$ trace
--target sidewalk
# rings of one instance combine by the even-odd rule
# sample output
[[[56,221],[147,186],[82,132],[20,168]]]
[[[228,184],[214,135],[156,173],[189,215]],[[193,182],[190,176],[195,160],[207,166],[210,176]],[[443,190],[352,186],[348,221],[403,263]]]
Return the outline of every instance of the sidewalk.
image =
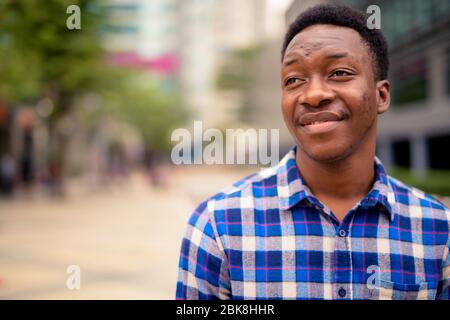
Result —
[[[242,172],[230,170],[203,170],[199,168],[177,168],[171,179],[171,187],[166,190],[153,190],[143,175],[134,175],[129,183],[121,187],[108,187],[109,191],[88,195],[79,194],[64,200],[51,200],[45,199],[0,202],[0,299],[174,299],[178,261],[182,235],[189,216],[200,200],[242,176]],[[66,287],[68,275],[66,271],[69,265],[78,265],[81,269],[81,290],[71,290]]]

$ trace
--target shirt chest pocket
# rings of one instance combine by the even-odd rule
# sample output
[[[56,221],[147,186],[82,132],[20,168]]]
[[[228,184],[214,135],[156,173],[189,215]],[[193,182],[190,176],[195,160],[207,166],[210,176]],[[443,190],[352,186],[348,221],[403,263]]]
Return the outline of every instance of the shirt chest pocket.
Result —
[[[415,284],[409,284],[397,283],[384,280],[380,279],[376,285],[375,283],[374,288],[369,290],[369,299],[374,300],[423,300],[434,299],[436,292],[431,283],[426,283],[426,282]]]

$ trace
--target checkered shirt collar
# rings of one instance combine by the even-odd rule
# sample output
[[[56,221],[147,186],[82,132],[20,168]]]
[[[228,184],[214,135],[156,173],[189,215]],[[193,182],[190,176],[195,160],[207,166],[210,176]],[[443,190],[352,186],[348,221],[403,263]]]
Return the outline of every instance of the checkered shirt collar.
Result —
[[[283,158],[277,166],[277,181],[279,208],[287,211],[305,199],[316,199],[302,177],[300,172],[296,164],[296,152],[297,146],[294,146]],[[394,219],[395,195],[392,187],[389,181],[387,173],[382,163],[379,158],[375,156],[374,162],[375,168],[375,182],[370,192],[360,201],[360,206],[365,207],[373,207],[380,204],[386,208],[386,212],[390,215],[391,222]]]

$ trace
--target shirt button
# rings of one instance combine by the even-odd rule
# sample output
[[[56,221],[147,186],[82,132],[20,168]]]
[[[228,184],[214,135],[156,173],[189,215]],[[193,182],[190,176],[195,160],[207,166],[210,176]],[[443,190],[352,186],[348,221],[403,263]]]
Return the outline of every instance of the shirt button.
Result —
[[[342,298],[346,296],[346,290],[344,288],[340,288],[338,292],[338,295]]]
[[[341,237],[345,237],[346,235],[346,231],[344,229],[340,229],[339,232],[339,236]]]

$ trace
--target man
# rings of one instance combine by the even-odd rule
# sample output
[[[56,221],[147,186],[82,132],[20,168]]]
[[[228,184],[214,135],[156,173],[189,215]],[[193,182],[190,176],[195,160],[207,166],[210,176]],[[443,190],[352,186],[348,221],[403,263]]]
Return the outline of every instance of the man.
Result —
[[[450,270],[449,241],[450,210],[434,198],[387,175],[384,167],[375,155],[377,116],[387,111],[390,104],[390,85],[387,79],[388,68],[387,45],[380,31],[367,29],[365,14],[343,6],[323,5],[307,10],[294,21],[286,34],[282,52],[281,80],[282,86],[282,112],[286,124],[297,145],[282,159],[278,166],[264,170],[245,179],[202,203],[191,216],[182,244],[176,298],[181,299],[449,299]]]

